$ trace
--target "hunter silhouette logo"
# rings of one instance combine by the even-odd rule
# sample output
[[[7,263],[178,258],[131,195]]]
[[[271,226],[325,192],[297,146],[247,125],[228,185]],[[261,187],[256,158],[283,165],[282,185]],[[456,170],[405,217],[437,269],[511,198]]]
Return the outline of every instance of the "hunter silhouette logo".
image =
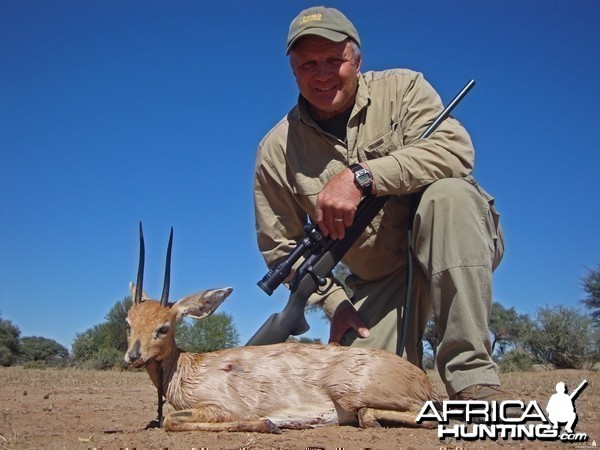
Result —
[[[587,433],[574,433],[577,416],[574,402],[588,383],[584,379],[574,391],[568,395],[564,381],[556,384],[556,393],[552,394],[544,410],[535,400],[527,402],[520,400],[493,401],[489,402],[478,400],[447,400],[438,405],[431,401],[426,402],[417,417],[417,424],[426,421],[438,421],[438,436],[441,440],[448,438],[471,440],[499,439],[530,440],[559,440],[565,442],[584,442],[588,440]],[[560,429],[564,423],[564,431]]]
[[[573,427],[577,421],[577,417],[574,404],[575,399],[587,384],[587,380],[584,380],[570,395],[566,393],[566,385],[562,382],[557,383],[556,388],[556,393],[552,395],[548,402],[546,409],[548,414],[548,418],[553,425],[553,429],[559,429],[559,423],[566,423],[565,429],[568,434],[573,434]]]

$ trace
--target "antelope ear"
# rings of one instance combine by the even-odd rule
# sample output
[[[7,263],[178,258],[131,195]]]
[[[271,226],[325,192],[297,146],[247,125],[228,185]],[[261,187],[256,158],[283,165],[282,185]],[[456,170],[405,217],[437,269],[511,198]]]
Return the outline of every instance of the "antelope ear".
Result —
[[[172,309],[176,314],[179,320],[182,316],[186,316],[197,319],[202,319],[211,315],[230,294],[233,289],[228,287],[229,288],[216,289],[203,291],[186,297],[178,301],[173,305]]]
[[[134,283],[132,282],[131,281],[129,285],[130,289],[130,293],[132,300],[134,300],[135,294],[135,289],[136,287]],[[142,301],[147,300],[151,300],[151,299],[145,291],[142,291]]]

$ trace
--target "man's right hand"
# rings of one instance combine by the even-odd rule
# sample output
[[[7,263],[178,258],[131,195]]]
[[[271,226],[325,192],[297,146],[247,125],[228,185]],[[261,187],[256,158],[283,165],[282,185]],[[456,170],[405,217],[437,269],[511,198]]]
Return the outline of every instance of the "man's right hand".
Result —
[[[344,335],[348,330],[353,329],[359,337],[364,338],[368,337],[370,333],[368,329],[361,319],[357,312],[352,305],[349,305],[337,311],[336,311],[331,320],[330,334],[329,343],[340,343]]]
[[[315,217],[319,227],[325,236],[330,236],[333,240],[343,239],[346,229],[352,225],[355,213],[362,196],[361,192],[354,182],[354,175],[350,169],[344,169],[327,182],[323,189],[318,195],[315,210]]]

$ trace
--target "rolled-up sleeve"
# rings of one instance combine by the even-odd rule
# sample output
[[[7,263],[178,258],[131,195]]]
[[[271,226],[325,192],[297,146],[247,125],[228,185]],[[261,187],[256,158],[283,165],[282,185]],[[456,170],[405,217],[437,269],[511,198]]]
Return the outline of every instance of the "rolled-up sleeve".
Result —
[[[447,118],[426,140],[418,138],[443,110],[443,105],[438,95],[421,74],[416,72],[408,84],[400,83],[398,91],[385,93],[393,99],[395,94],[398,107],[397,139],[398,145],[386,155],[368,161],[376,184],[378,195],[399,195],[421,191],[430,184],[442,178],[455,177],[463,177],[471,173],[474,163],[474,149],[469,135],[459,122],[452,118]],[[379,92],[373,95],[384,95]]]

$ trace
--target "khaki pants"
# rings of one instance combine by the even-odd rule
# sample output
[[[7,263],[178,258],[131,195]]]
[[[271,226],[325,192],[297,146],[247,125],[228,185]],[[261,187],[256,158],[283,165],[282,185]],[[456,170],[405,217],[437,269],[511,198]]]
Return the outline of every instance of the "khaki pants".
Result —
[[[502,234],[497,214],[493,207],[493,199],[469,179],[441,179],[426,189],[417,208],[413,226],[414,262],[413,290],[411,297],[411,323],[404,356],[416,365],[421,365],[422,351],[422,336],[432,312],[439,337],[436,360],[437,368],[450,396],[473,384],[499,384],[496,365],[492,360],[488,323],[492,300],[492,272],[501,260],[504,249]],[[358,338],[354,332],[347,333],[342,344],[385,349],[397,353],[401,331],[401,317],[407,278],[404,269],[381,280],[368,282],[351,275],[346,282],[355,292],[352,300],[361,317],[371,332],[368,338]]]

